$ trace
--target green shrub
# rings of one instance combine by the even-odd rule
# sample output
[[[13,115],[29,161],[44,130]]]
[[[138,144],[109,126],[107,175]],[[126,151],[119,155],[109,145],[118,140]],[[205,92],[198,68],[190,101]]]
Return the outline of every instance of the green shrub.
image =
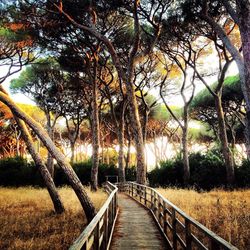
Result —
[[[249,160],[245,160],[240,167],[236,167],[235,170],[236,185],[239,187],[250,187],[250,162]]]
[[[82,162],[74,163],[72,167],[77,175],[81,181],[83,185],[89,185],[91,182],[91,169],[92,165],[91,161],[85,161],[87,162]],[[98,174],[98,182],[100,186],[103,182],[105,182],[107,174],[108,175],[118,175],[118,171],[116,167],[113,165],[101,164],[99,165]],[[57,186],[68,185],[69,185],[69,183],[65,175],[61,169],[57,166],[56,165],[55,172],[55,182]]]
[[[190,168],[190,180],[189,185],[197,188],[198,189],[203,189],[208,190],[217,187],[221,187],[226,185],[226,169],[221,156],[218,150],[213,150],[204,155],[200,153],[195,153],[191,154],[189,158]],[[175,159],[166,161],[160,163],[160,167],[153,169],[148,175],[149,182],[151,186],[184,186],[183,181],[183,164],[180,156]]]
[[[126,168],[125,167],[125,171],[126,181],[136,181],[136,167],[134,166]]]
[[[190,185],[200,189],[208,190],[217,187],[222,187],[226,185],[226,167],[218,150],[213,150],[204,155],[200,153],[191,154],[189,159],[190,161]],[[0,160],[0,186],[44,186],[44,184],[37,167],[35,165],[20,157],[16,157],[14,158],[8,158]],[[147,177],[151,186],[178,186],[183,187],[183,165],[180,155],[177,158],[160,163],[160,166],[154,169],[148,173]],[[236,178],[235,187],[250,187],[250,161],[244,161],[241,166],[237,166],[235,169],[235,176]],[[73,168],[83,185],[89,185],[91,181],[91,161],[87,161],[73,164]],[[118,170],[116,166],[112,165],[100,164],[99,168],[98,179],[99,185],[106,181],[106,175],[118,175]],[[57,186],[68,185],[69,183],[65,175],[59,166],[55,165],[55,182]],[[132,168],[125,169],[126,179],[128,181],[136,181],[136,167],[130,167]]]
[[[183,184],[183,177],[182,179],[183,172],[182,163],[179,158],[178,158],[174,160],[170,160],[163,162],[160,163],[160,167],[155,168],[155,169],[148,173],[148,179],[151,186],[166,186],[173,185],[178,186]]]
[[[222,160],[221,161],[222,157],[219,157],[216,153],[212,152],[208,152],[205,156],[199,153],[193,154],[191,154],[189,159],[190,161],[190,184],[198,188],[204,189],[208,190],[217,187],[221,187],[226,185],[226,168]]]
[[[12,186],[19,187],[17,186],[37,185],[41,185],[42,183],[41,177],[37,169],[34,164],[30,163],[27,162],[27,160],[20,157],[16,157],[12,158],[0,159],[0,185],[3,186]]]

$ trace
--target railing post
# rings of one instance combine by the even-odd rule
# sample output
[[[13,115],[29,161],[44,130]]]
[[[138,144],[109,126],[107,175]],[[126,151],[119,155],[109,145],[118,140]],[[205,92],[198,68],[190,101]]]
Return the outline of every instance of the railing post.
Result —
[[[141,203],[142,195],[142,186],[138,186],[139,188],[139,195],[140,201]]]
[[[147,188],[148,187],[144,186],[144,203],[146,207],[147,205]]]
[[[111,203],[111,222],[113,225],[114,217],[114,198],[112,198]]]
[[[156,196],[154,191],[153,193],[153,211],[155,215],[156,213]]]
[[[94,248],[95,250],[99,250],[100,249],[99,242],[100,234],[100,230],[99,225],[100,225],[98,221],[94,234]]]
[[[174,208],[172,208],[172,213],[171,217],[172,221],[172,228],[173,244],[173,249],[176,250],[177,248],[177,239],[176,224],[176,213]]]
[[[115,198],[114,196],[115,200],[115,217],[117,213],[117,206],[118,208],[117,199],[118,201],[117,197],[117,193],[115,193]]]
[[[109,233],[108,220],[109,220],[108,215],[108,209],[107,209],[104,216],[104,236],[103,236],[104,238],[103,243],[104,241],[103,246],[103,250],[106,249],[107,249],[108,242],[109,238],[108,240]]]
[[[186,248],[187,250],[191,250],[192,249],[191,244],[192,246],[192,239],[191,230],[191,226],[190,222],[186,217],[185,219],[185,230],[186,244]]]
[[[164,203],[163,211],[164,219],[163,217],[164,221],[164,232],[167,236],[167,215],[166,208],[167,210],[166,206],[166,202],[164,201],[163,205]]]
[[[158,194],[157,196],[158,200],[157,205],[158,203],[158,219],[160,225],[161,223],[161,204],[160,195]]]
[[[153,200],[154,202],[153,197],[153,191],[154,190],[150,189],[150,194],[151,208],[152,212],[153,210]]]
[[[132,198],[134,195],[134,184],[132,183],[131,182],[132,186]]]

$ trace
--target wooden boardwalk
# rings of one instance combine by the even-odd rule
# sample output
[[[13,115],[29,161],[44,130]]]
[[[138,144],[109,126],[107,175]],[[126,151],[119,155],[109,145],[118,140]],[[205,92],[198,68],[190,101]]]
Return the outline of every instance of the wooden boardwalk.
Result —
[[[111,246],[111,250],[160,250],[167,249],[165,245],[165,241],[150,212],[150,211],[145,208],[127,195],[123,193],[118,193],[119,210],[118,221],[117,219]]]

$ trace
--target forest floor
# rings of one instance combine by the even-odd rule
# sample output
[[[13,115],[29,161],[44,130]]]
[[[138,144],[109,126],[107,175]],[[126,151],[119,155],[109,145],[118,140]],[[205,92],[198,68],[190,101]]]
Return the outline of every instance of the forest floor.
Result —
[[[53,213],[53,206],[47,191],[44,189],[29,188],[0,188],[0,249],[2,250],[6,249],[10,250],[17,249],[21,250],[32,249],[40,250],[67,249],[83,230],[87,222],[82,209],[73,191],[69,188],[60,188],[59,191],[66,209],[65,213],[61,215],[57,215]],[[91,192],[89,188],[87,188],[87,192],[93,201],[96,208],[99,209],[105,201],[107,197],[106,193],[100,189],[95,193]]]
[[[250,190],[231,191],[217,190],[213,190],[209,192],[197,192],[193,190],[173,189],[171,188],[167,189],[159,188],[158,190],[161,194],[186,213],[226,240],[230,242],[238,248],[243,250],[250,249]]]

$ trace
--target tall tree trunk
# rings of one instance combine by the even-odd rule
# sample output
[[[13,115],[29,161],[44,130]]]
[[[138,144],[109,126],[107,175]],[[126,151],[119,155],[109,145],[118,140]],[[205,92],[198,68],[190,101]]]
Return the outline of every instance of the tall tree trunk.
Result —
[[[133,85],[133,74],[131,70],[129,80],[126,85],[128,100],[129,102],[128,107],[130,110],[131,128],[133,132],[135,143],[136,152],[137,158],[137,172],[136,181],[141,184],[145,184],[146,182],[146,171],[147,173],[145,161],[144,144],[141,125],[140,120],[138,109],[138,105],[136,99],[135,93]]]
[[[190,168],[189,161],[188,144],[188,108],[186,105],[184,108],[184,124],[182,128],[182,145],[183,159],[184,177],[184,184],[188,184],[190,179]]]
[[[92,92],[93,96],[92,105],[92,146],[93,149],[92,158],[91,180],[91,186],[92,190],[96,191],[98,186],[98,175],[99,159],[100,139],[99,119],[99,112],[97,99],[98,95],[97,90],[97,85],[96,78],[94,78],[94,80],[92,84]]]
[[[41,125],[34,120],[28,115],[24,112],[4,93],[0,92],[0,101],[1,101],[8,106],[14,115],[21,119],[32,128],[35,133],[39,136],[44,145],[50,152],[57,161],[59,165],[62,169],[67,177],[68,180],[71,186],[74,190],[83,208],[86,215],[88,221],[90,222],[95,215],[97,213],[93,204],[90,200],[82,184],[70,165],[65,158],[61,151],[57,148],[48,135]]]
[[[101,154],[102,164],[106,163],[105,162],[104,155],[104,140],[102,137],[101,148]]]
[[[107,147],[106,154],[106,164],[109,165],[110,163],[109,151],[109,147]]]
[[[125,176],[124,159],[124,114],[122,114],[122,118],[121,116],[119,127],[117,132],[118,138],[119,147],[118,164],[119,167],[118,172],[119,182],[125,182]]]
[[[21,133],[19,133],[16,129],[15,127],[16,142],[16,156],[20,156],[20,139]]]
[[[225,122],[223,108],[222,109],[221,97],[219,93],[218,95],[214,96],[215,100],[215,104],[217,112],[218,117],[219,133],[221,148],[226,166],[227,176],[227,181],[229,185],[232,185],[234,182],[234,164],[232,155],[229,148],[227,135]]]
[[[145,107],[144,111],[143,124],[142,128],[143,138],[144,144],[146,143],[147,135],[147,131],[148,121],[149,111],[148,107]]]
[[[22,134],[22,136],[26,144],[30,154],[39,170],[40,173],[46,186],[54,206],[54,208],[57,214],[63,213],[65,210],[62,202],[58,192],[57,193],[56,187],[52,178],[47,168],[43,163],[41,158],[40,158],[39,154],[37,154],[33,143],[32,138],[24,122],[16,117],[16,120]]]
[[[126,167],[126,169],[130,167],[130,163],[131,153],[131,138],[129,134],[128,136],[128,147],[127,151],[126,164],[125,169]]]
[[[75,160],[75,142],[70,141],[71,154],[71,158],[70,162],[73,163]]]
[[[244,72],[241,73],[241,75],[244,74],[244,86],[243,91],[244,97],[246,104],[246,112],[247,110],[246,119],[246,127],[245,131],[246,141],[247,155],[249,160],[250,158],[250,4],[249,0],[237,0],[238,13],[239,19],[239,25],[242,43],[242,47],[244,62]]]

